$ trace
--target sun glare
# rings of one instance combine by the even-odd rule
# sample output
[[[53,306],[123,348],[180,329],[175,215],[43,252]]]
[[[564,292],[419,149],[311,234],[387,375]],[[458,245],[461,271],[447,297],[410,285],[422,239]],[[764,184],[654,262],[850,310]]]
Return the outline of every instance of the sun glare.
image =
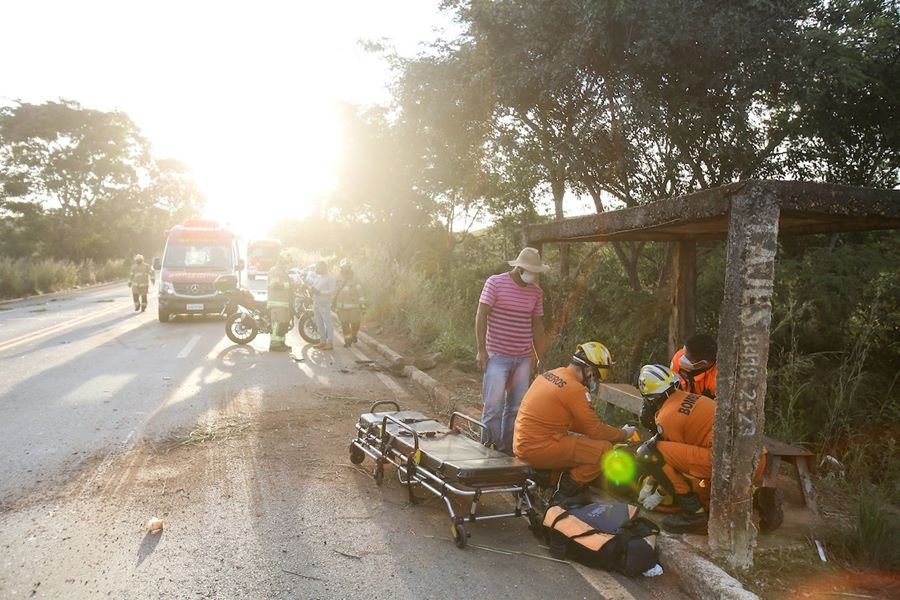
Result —
[[[359,40],[381,40],[410,56],[420,42],[434,38],[432,27],[449,22],[439,12],[437,0],[398,0],[388,3],[348,0],[326,3],[290,3],[268,0],[252,3],[219,3],[213,11],[207,4],[162,0],[152,3],[125,3],[112,0],[14,2],[3,15],[16,26],[0,35],[0,50],[10,57],[29,49],[21,58],[4,65],[4,87],[0,101],[42,102],[59,97],[74,100],[91,109],[125,111],[152,144],[156,157],[177,159],[188,166],[208,202],[205,217],[227,222],[247,236],[265,235],[278,220],[310,214],[317,200],[333,188],[341,141],[337,103],[346,102],[362,105],[387,102],[388,63],[362,50]]]
[[[190,158],[198,184],[207,196],[205,216],[227,223],[245,237],[263,237],[281,220],[306,216],[314,210],[316,200],[332,190],[335,183],[335,172],[340,149],[340,127],[334,107],[324,103],[297,104],[270,102],[253,111],[246,121],[232,124],[227,139],[215,135],[203,136],[204,142],[189,150]]]

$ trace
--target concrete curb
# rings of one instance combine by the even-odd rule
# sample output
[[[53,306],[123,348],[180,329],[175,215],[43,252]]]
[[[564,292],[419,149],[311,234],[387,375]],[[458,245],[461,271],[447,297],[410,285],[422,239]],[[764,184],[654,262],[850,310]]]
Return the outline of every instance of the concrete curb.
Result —
[[[662,533],[657,539],[657,546],[660,562],[664,569],[674,574],[682,590],[693,597],[705,599],[728,600],[760,600],[757,595],[745,589],[741,583],[699,553],[696,549],[677,538]],[[440,386],[439,382],[415,367],[406,365],[403,369],[403,373],[431,395],[434,400],[441,402],[447,406],[451,406],[452,392]],[[365,344],[394,364],[402,363],[403,358],[400,354],[363,332],[359,332],[358,337]]]
[[[453,394],[447,389],[440,386],[439,382],[414,366],[407,365],[402,368],[402,374],[410,379],[429,394],[433,400],[447,407],[452,406]],[[359,331],[357,335],[361,341],[394,364],[402,363],[403,359],[401,355],[369,335]]]
[[[44,294],[39,294],[18,298],[0,300],[0,305],[8,304],[31,300],[37,300],[50,299],[71,294],[82,292],[94,291],[109,287],[117,286],[127,281],[123,279],[116,280],[65,290]]]
[[[674,537],[662,533],[657,539],[657,546],[660,562],[664,569],[674,574],[682,590],[693,597],[706,599],[729,600],[760,600],[757,595],[745,589],[741,583],[699,553],[689,545]]]

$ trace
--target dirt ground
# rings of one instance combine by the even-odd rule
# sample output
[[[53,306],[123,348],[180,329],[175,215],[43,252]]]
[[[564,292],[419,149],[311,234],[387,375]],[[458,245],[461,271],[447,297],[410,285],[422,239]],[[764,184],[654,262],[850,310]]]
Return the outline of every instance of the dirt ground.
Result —
[[[329,387],[306,388],[285,382],[251,388],[223,401],[224,408],[206,422],[161,440],[141,440],[126,451],[95,455],[55,480],[44,480],[21,497],[7,499],[0,509],[0,528],[4,533],[0,554],[0,596],[56,598],[403,598],[452,597],[547,598],[565,581],[573,598],[595,597],[595,590],[568,565],[492,551],[457,550],[450,539],[450,522],[442,503],[433,496],[414,506],[390,471],[383,487],[376,487],[369,473],[371,460],[358,467],[349,462],[348,445],[356,420],[375,400],[396,398],[386,387],[373,388],[371,379],[350,374],[342,381],[336,373]],[[523,520],[504,519],[475,524],[472,540],[509,549],[523,548],[540,553]],[[151,517],[164,519],[163,532],[147,533],[144,526]],[[403,408],[431,410],[424,404],[408,397]]]

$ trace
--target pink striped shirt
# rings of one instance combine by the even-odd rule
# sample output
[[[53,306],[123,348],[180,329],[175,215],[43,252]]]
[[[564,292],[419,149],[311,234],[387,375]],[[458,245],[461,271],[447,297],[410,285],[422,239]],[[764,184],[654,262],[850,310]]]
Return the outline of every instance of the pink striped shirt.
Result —
[[[527,356],[532,353],[533,336],[532,317],[543,317],[542,289],[534,283],[521,287],[512,278],[510,272],[489,276],[480,295],[480,302],[492,307],[487,319],[486,350],[490,353],[495,353],[507,356],[518,357]]]

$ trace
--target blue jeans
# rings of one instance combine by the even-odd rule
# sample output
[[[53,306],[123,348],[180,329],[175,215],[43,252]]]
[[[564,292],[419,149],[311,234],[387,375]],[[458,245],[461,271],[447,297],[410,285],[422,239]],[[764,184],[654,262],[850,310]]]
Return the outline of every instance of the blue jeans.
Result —
[[[319,332],[320,343],[327,344],[332,344],[334,339],[333,332],[333,320],[331,310],[331,299],[314,299],[314,312],[318,334]]]
[[[493,444],[498,450],[508,453],[512,452],[513,433],[517,414],[521,401],[530,385],[531,371],[531,356],[513,357],[491,353],[489,357],[483,380],[483,406],[482,421],[486,427],[482,435],[482,443],[489,445]]]

